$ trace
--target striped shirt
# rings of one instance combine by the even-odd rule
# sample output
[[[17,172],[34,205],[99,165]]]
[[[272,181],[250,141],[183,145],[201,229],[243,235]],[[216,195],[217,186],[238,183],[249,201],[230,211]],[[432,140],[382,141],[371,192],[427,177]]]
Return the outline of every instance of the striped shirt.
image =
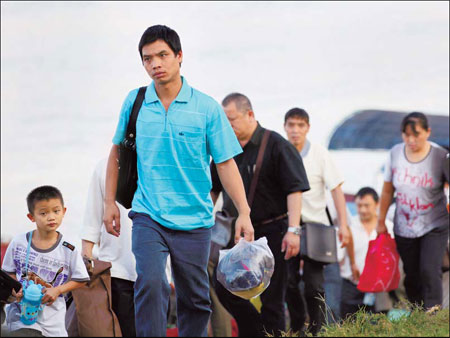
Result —
[[[209,166],[212,157],[215,163],[223,162],[242,152],[240,145],[222,108],[214,99],[189,86],[186,80],[182,77],[182,88],[167,111],[158,97],[153,82],[148,86],[142,106],[138,116],[136,127],[136,139],[138,178],[138,186],[132,204],[132,211],[147,214],[155,221],[168,228],[176,230],[190,230],[203,227],[212,227],[214,223],[212,214],[213,204],[210,197],[211,181]],[[123,104],[113,143],[119,145],[124,138],[132,106],[139,90],[134,88],[128,95]]]

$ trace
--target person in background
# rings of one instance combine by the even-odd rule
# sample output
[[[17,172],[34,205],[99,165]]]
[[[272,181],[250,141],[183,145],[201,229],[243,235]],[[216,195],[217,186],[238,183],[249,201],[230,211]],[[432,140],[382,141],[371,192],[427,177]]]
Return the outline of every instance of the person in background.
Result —
[[[328,151],[318,144],[311,143],[307,138],[310,127],[308,113],[302,108],[292,108],[285,115],[284,126],[289,142],[293,144],[302,157],[311,190],[305,193],[303,197],[302,214],[302,221],[326,224],[330,224],[326,212],[326,187],[330,190],[337,213],[339,224],[338,236],[342,247],[348,246],[351,234],[348,227],[347,220],[345,197],[341,188],[343,180]],[[291,327],[294,332],[303,331],[306,317],[303,302],[298,285],[300,280],[304,280],[304,291],[310,323],[307,330],[314,335],[318,333],[324,321],[326,311],[323,300],[325,298],[323,265],[310,261],[303,261],[303,276],[300,276],[300,257],[296,256],[289,261],[289,280],[286,298],[291,319]],[[338,267],[337,262],[335,266],[338,275]]]
[[[98,259],[104,261],[111,263],[111,282],[112,304],[113,311],[117,315],[123,336],[126,337],[136,337],[134,306],[134,286],[136,278],[135,261],[131,248],[131,235],[132,221],[126,216],[129,210],[125,209],[122,205],[118,204],[121,214],[121,224],[123,225],[120,238],[113,236],[107,232],[103,222],[103,217],[104,209],[103,202],[105,194],[105,184],[107,164],[107,157],[98,162],[94,170],[88,190],[88,194],[82,226],[81,232],[82,244],[82,255],[92,259],[95,245],[97,245]],[[166,264],[166,275],[169,282],[171,282],[171,276],[170,255]]]
[[[442,304],[443,297],[442,282],[442,262],[448,239],[449,230],[448,226],[449,220],[446,207],[447,201],[444,191],[444,185],[448,180],[448,174],[445,169],[445,159],[448,154],[447,150],[428,140],[431,133],[427,118],[423,113],[415,112],[406,115],[402,122],[401,127],[403,142],[394,146],[390,151],[385,170],[384,182],[381,197],[377,233],[383,233],[387,231],[387,227],[385,223],[387,212],[396,191],[396,205],[394,223],[394,233],[398,251],[403,262],[403,267],[405,274],[404,284],[408,300],[412,303],[427,309]]]
[[[221,303],[236,320],[240,336],[266,336],[266,332],[276,335],[285,330],[285,295],[287,279],[287,260],[291,257],[296,256],[299,251],[299,244],[300,218],[303,192],[310,189],[301,159],[294,147],[276,132],[271,131],[264,154],[250,215],[255,229],[255,239],[266,237],[275,261],[275,269],[268,287],[260,296],[262,306],[259,314],[251,302],[234,295],[224,288],[218,281],[215,285],[215,289]],[[223,98],[222,105],[244,152],[233,158],[237,164],[244,183],[245,189],[248,195],[255,170],[257,157],[265,131],[257,121],[250,100],[245,95],[238,93],[232,93]],[[211,173],[213,184],[211,195],[215,202],[220,192],[223,192],[223,208],[230,216],[237,216],[237,212],[232,203],[229,195],[224,191],[219,179],[217,165],[213,162],[211,166]],[[230,241],[229,248],[236,242],[236,233],[234,241]]]
[[[357,287],[360,275],[364,269],[365,261],[369,245],[369,241],[376,239],[377,235],[376,229],[378,220],[378,216],[377,212],[379,204],[379,197],[376,191],[370,187],[363,187],[355,194],[355,202],[358,214],[351,219],[350,228],[352,234],[350,242],[347,248],[341,268],[342,285],[340,309],[340,317],[344,319],[357,311],[361,308],[366,307],[366,311],[375,312],[375,305],[364,305],[364,299],[365,293],[358,290]],[[393,224],[389,222],[389,232],[393,238],[392,230]]]

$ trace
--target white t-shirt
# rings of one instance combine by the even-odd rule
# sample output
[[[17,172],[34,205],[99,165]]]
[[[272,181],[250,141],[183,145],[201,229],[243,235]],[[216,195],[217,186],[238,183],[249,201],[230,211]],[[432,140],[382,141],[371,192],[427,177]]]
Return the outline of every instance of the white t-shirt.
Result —
[[[30,270],[37,274],[43,280],[50,283],[54,286],[58,286],[70,281],[85,282],[89,281],[89,276],[81,256],[76,248],[69,243],[64,241],[62,235],[59,233],[58,239],[54,246],[45,250],[38,249],[31,243],[28,266]],[[66,302],[61,294],[51,306],[45,305],[43,309],[39,314],[36,323],[31,325],[23,324],[20,320],[20,307],[18,303],[9,304],[6,309],[8,330],[13,331],[23,328],[29,328],[41,331],[44,336],[49,336],[60,337],[68,335],[65,326]],[[25,272],[25,266],[28,243],[28,238],[32,232],[29,232],[15,236],[8,246],[3,260],[2,267],[5,271],[16,274],[17,280],[22,281],[22,276]],[[61,267],[63,267],[62,273],[56,274]]]
[[[121,227],[120,230],[120,236],[116,237],[108,233],[103,222],[105,182],[106,178],[107,159],[102,159],[97,165],[93,173],[89,187],[87,199],[81,232],[81,238],[90,241],[99,245],[98,250],[98,259],[104,261],[111,262],[111,276],[117,278],[128,280],[134,282],[137,276],[135,267],[136,265],[135,258],[132,252],[131,245],[132,222],[128,216],[128,210],[118,203],[115,203],[119,206]]]
[[[310,186],[310,190],[302,194],[302,220],[305,222],[313,222],[325,224],[330,224],[325,209],[327,204],[326,193],[326,188],[330,190],[334,189],[344,182],[343,178],[331,157],[329,151],[324,147],[318,144],[312,144],[307,140],[303,149],[300,154],[302,158]]]
[[[444,190],[444,185],[446,181],[445,172],[445,163],[448,152],[449,151],[430,141],[431,146],[430,150],[426,157],[420,162],[413,163],[408,160],[405,154],[405,144],[401,143],[394,146],[391,150],[385,167],[384,180],[392,183],[396,191],[396,208],[394,222],[395,226],[394,230],[396,235],[408,238],[418,238],[438,227],[448,225],[449,220],[448,213],[446,208],[447,200]]]
[[[89,241],[98,244],[98,259],[104,261],[111,262],[111,277],[132,281],[137,279],[135,258],[132,252],[132,220],[128,217],[129,209],[124,208],[120,203],[116,203],[119,209],[121,226],[120,231],[120,236],[116,237],[108,233],[103,222],[105,186],[106,178],[107,160],[106,158],[99,161],[93,173],[89,187],[87,200],[81,232],[81,238]],[[168,256],[166,267],[166,275],[169,283],[173,282],[172,281],[170,259]]]
[[[372,230],[372,231],[369,235],[362,224],[358,215],[352,217],[350,224],[349,224],[353,239],[355,262],[361,275],[365,265],[365,261],[369,245],[369,241],[376,239],[377,235],[376,229]],[[341,277],[352,281],[356,285],[357,283],[352,280],[352,274],[350,260],[347,251],[345,251],[344,261],[340,269]],[[386,225],[388,229],[388,233],[393,237],[393,223],[387,220],[386,221]]]

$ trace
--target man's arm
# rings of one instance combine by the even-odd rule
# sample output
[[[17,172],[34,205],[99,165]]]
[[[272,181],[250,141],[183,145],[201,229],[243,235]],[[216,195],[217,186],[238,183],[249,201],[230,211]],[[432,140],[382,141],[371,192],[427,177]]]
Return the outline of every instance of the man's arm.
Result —
[[[360,273],[359,269],[356,265],[354,250],[354,245],[353,236],[351,230],[350,231],[350,236],[348,245],[346,247],[347,254],[349,258],[352,275],[354,281],[357,282],[359,281]]]
[[[288,225],[291,226],[300,227],[300,221],[302,201],[302,192],[295,192],[287,196],[288,221]],[[300,237],[292,232],[286,232],[285,236],[283,237],[281,250],[282,252],[286,251],[285,256],[285,260],[295,256],[299,253],[300,247]]]
[[[95,244],[95,243],[92,242],[84,239],[82,239],[82,256],[85,256],[89,258],[92,258],[93,248]]]
[[[337,213],[339,225],[339,229],[338,233],[339,239],[341,243],[341,248],[345,247],[348,245],[350,238],[350,232],[348,226],[347,219],[346,206],[345,197],[340,184],[335,188],[331,192],[331,193]]]
[[[235,226],[235,243],[237,243],[241,237],[241,233],[244,233],[244,238],[248,241],[254,241],[254,230],[250,218],[250,208],[247,201],[244,186],[238,169],[234,159],[230,159],[221,163],[216,163],[218,175],[223,187],[233,202],[239,214]]]
[[[393,197],[394,191],[395,190],[393,185],[392,182],[386,181],[385,181],[383,185],[380,201],[380,207],[378,220],[377,229],[376,227],[377,234],[385,233],[387,232],[387,228],[385,224],[386,218],[387,213]]]
[[[105,225],[107,232],[119,238],[120,232],[120,212],[118,206],[116,205],[115,198],[117,186],[118,174],[118,168],[119,146],[113,144],[108,159],[105,187],[105,197],[104,201],[105,209],[103,217],[103,221]]]

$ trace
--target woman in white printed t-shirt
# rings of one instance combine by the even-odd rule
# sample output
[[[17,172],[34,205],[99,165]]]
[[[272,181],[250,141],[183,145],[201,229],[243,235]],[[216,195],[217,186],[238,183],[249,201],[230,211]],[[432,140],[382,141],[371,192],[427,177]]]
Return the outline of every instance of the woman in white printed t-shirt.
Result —
[[[409,301],[428,309],[436,305],[441,305],[443,297],[441,265],[448,239],[448,214],[446,208],[447,201],[444,191],[444,185],[447,181],[444,166],[448,151],[434,143],[428,140],[431,132],[426,116],[421,113],[415,112],[409,114],[403,119],[401,127],[403,143],[395,145],[391,150],[385,170],[385,180],[381,197],[377,233],[387,232],[385,221],[388,208],[396,191],[396,207],[394,221],[394,231],[397,248],[403,262],[405,277],[405,289]]]

